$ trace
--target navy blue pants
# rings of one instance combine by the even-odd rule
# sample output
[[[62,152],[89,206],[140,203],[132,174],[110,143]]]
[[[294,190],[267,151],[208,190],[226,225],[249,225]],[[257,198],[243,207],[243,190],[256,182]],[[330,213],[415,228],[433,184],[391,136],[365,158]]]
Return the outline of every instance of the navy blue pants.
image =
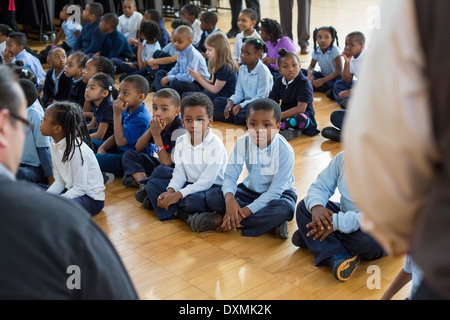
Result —
[[[191,213],[213,211],[213,209],[209,207],[207,201],[210,197],[209,194],[215,190],[221,190],[221,186],[217,185],[214,185],[208,190],[191,194],[181,199],[178,203],[170,205],[167,210],[163,208],[158,207],[157,202],[157,198],[163,193],[167,191],[167,187],[172,177],[173,171],[173,167],[159,166],[155,168],[146,185],[146,189],[147,195],[160,221],[172,220],[172,219],[176,218],[174,214],[177,212],[182,211],[187,214]]]
[[[181,81],[176,79],[169,82],[167,86],[163,86],[160,81],[167,75],[168,71],[164,70],[158,70],[155,75],[154,86],[155,86],[155,90],[158,91],[163,88],[168,87],[173,89],[179,93],[180,97],[183,96],[183,93],[188,92],[198,92],[203,90],[203,88],[197,81],[189,82]]]
[[[335,81],[333,88],[333,93],[337,103],[342,107],[344,101],[350,99],[348,98],[341,98],[339,97],[339,93],[346,90],[350,90],[352,88],[353,82],[349,84],[342,79]]]
[[[101,212],[104,207],[104,201],[100,200],[96,200],[85,194],[85,195],[75,198],[71,198],[70,200],[78,204],[82,207],[92,216],[94,216]],[[47,190],[50,186],[46,184],[42,183],[35,183],[33,184],[45,190]],[[67,191],[66,188],[63,192],[63,193]]]
[[[331,114],[330,119],[331,123],[336,127],[342,130],[344,118],[346,113],[346,110],[338,110],[336,111],[335,111]]]
[[[92,141],[94,146],[93,147],[94,152],[102,172],[112,173],[116,176],[123,176],[122,158],[124,154],[121,150],[116,147],[109,149],[106,154],[97,153],[98,148],[102,145],[104,141],[102,140],[93,139]]]
[[[135,173],[142,172],[149,176],[151,175],[155,168],[161,164],[159,160],[151,155],[139,152],[135,150],[128,150],[123,154],[122,163],[123,170],[125,175],[131,175]]]
[[[246,123],[246,110],[240,110],[236,116],[231,112],[229,114],[229,118],[225,119],[224,115],[224,111],[228,102],[228,98],[226,97],[218,97],[213,101],[214,107],[214,111],[213,120],[215,121],[219,121],[229,123],[233,123],[236,125],[242,125]]]
[[[242,234],[243,236],[254,237],[258,236],[271,230],[286,221],[289,221],[293,219],[297,197],[296,193],[291,190],[287,190],[281,195],[280,199],[270,201],[267,206],[254,213],[240,222],[243,227]],[[255,192],[247,188],[241,183],[238,186],[235,196],[237,203],[242,207],[246,207],[255,201],[261,194]],[[212,208],[224,216],[226,212],[226,206],[221,187],[210,192],[207,199],[208,206]]]
[[[20,164],[16,175],[17,179],[21,180],[25,180],[30,182],[41,183],[48,183],[47,179],[41,166],[37,167],[36,167],[29,165],[24,164]]]
[[[337,76],[337,77],[327,82],[320,87],[318,88],[314,88],[314,91],[327,93],[326,92],[329,90],[332,90],[336,81],[338,81],[342,79],[342,76]],[[317,71],[313,71],[313,76],[315,80],[320,79],[326,77],[322,73]],[[308,74],[308,73],[306,69],[301,69],[302,72],[307,78]]]
[[[319,238],[313,241],[313,236],[309,237],[306,236],[312,229],[305,226],[312,222],[312,215],[307,209],[303,200],[297,205],[296,217],[298,228],[303,240],[307,244],[308,248],[314,256],[316,266],[321,266],[326,265],[326,260],[334,255],[347,253],[351,255],[358,255],[360,258],[368,260],[375,260],[384,256],[386,251],[369,235],[359,230],[348,234],[342,233],[340,231],[336,231],[327,236],[322,242]],[[336,213],[340,212],[340,205],[341,204],[329,201],[326,207]]]

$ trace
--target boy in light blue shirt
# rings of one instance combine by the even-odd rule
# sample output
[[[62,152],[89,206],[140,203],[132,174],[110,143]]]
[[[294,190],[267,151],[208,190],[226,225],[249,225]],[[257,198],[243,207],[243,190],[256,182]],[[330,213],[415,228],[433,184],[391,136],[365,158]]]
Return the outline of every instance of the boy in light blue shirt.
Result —
[[[23,90],[28,104],[27,113],[29,121],[33,124],[33,129],[25,137],[25,142],[19,168],[17,174],[17,179],[26,180],[31,182],[48,184],[53,182],[53,176],[51,156],[49,148],[50,146],[50,138],[42,135],[40,131],[41,122],[44,117],[44,110],[38,99],[38,94],[33,82],[26,79],[18,79],[19,83]]]
[[[222,189],[211,193],[207,200],[210,208],[214,208],[217,212],[207,212],[194,215],[188,222],[192,230],[201,231],[219,229],[223,231],[235,230],[242,227],[242,236],[255,237],[267,232],[273,232],[279,237],[285,240],[288,236],[288,222],[293,218],[297,198],[293,174],[295,156],[292,148],[286,140],[278,133],[281,125],[281,110],[278,104],[272,100],[265,98],[252,102],[247,108],[247,118],[248,134],[239,138],[228,160]],[[237,183],[245,163],[248,174],[242,183]]]
[[[193,32],[191,28],[183,25],[178,27],[173,34],[173,42],[174,47],[178,52],[177,61],[174,67],[169,72],[162,70],[156,71],[154,84],[156,91],[157,91],[165,87],[169,87],[175,90],[182,96],[184,92],[198,92],[203,90],[203,87],[192,77],[188,71],[188,69],[199,71],[206,79],[210,78],[206,61],[202,55],[192,44]]]
[[[6,51],[4,59],[4,63],[9,63],[13,62],[22,61],[24,66],[29,67],[35,74],[37,78],[37,83],[40,89],[38,89],[39,93],[42,87],[46,74],[38,58],[29,53],[25,50],[28,41],[27,40],[26,35],[20,32],[16,32],[9,35],[6,42]]]
[[[69,9],[70,4],[66,4],[62,9],[59,14],[60,20],[62,21],[61,28],[58,33],[53,44],[57,45],[63,36],[65,36],[65,41],[61,45],[68,54],[69,54],[72,48],[75,44],[77,39],[81,32],[82,28],[81,24],[77,23],[75,19],[69,20],[72,14],[73,13],[69,14],[70,10]]]
[[[314,255],[316,266],[328,265],[332,267],[335,278],[341,281],[347,281],[359,265],[360,259],[373,260],[381,258],[385,255],[384,249],[368,234],[360,230],[361,212],[356,206],[348,192],[343,167],[344,163],[344,152],[340,152],[319,175],[317,179],[310,187],[305,198],[298,204],[296,214],[298,229],[293,235],[292,240],[293,244],[302,248],[308,248]],[[336,186],[341,196],[340,203],[329,201],[336,191]]]

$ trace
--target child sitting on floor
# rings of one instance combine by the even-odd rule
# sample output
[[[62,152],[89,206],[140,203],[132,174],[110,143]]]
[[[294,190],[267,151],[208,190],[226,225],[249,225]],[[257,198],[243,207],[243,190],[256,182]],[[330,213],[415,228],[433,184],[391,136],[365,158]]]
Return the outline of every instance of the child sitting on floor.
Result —
[[[67,59],[65,50],[61,47],[55,46],[48,51],[47,63],[52,67],[48,70],[44,84],[42,100],[44,109],[54,101],[54,100],[59,101],[68,99],[71,87],[72,79],[66,76],[64,71],[66,66]]]
[[[136,144],[136,150],[128,150],[124,155],[122,162],[124,170],[124,176],[122,180],[123,185],[130,187],[138,187],[139,183],[145,186],[148,176],[150,176],[154,169],[161,164],[167,166],[173,166],[171,154],[172,150],[175,145],[176,138],[184,132],[179,114],[180,110],[180,98],[178,94],[174,89],[166,88],[159,91],[154,94],[152,107],[153,111],[153,116],[148,129],[138,140]],[[151,154],[141,153],[150,143],[157,154],[157,158]],[[142,203],[146,195],[145,188],[141,189],[145,194],[143,198],[136,193],[136,199]]]
[[[281,108],[273,100],[265,98],[254,101],[247,107],[247,121],[248,133],[238,139],[228,159],[222,190],[218,188],[208,192],[206,212],[194,214],[189,221],[189,225],[193,231],[219,230],[230,231],[241,227],[243,236],[255,237],[267,232],[273,232],[277,236],[283,239],[288,238],[288,221],[293,219],[297,197],[293,177],[295,155],[291,146],[278,132],[281,125]],[[248,173],[242,183],[237,184],[245,163]]]
[[[104,141],[93,139],[94,149],[97,153],[96,156],[102,172],[114,174],[114,176],[123,176],[122,158],[126,150],[135,149],[135,144],[148,128],[152,117],[146,107],[144,101],[147,96],[149,89],[148,81],[143,77],[139,75],[132,75],[121,81],[119,89],[120,93],[117,100],[113,102],[114,118],[114,134]],[[149,146],[143,152],[150,153],[154,153]]]
[[[207,205],[208,195],[212,190],[220,189],[223,179],[227,153],[222,140],[211,130],[213,107],[211,100],[205,95],[197,92],[188,95],[181,101],[181,112],[182,122],[187,132],[177,139],[175,147],[172,151],[175,167],[159,166],[154,170],[146,186],[148,198],[158,217],[162,221],[178,218],[187,221],[191,213],[211,210]]]
[[[301,135],[302,132],[310,136],[318,135],[317,124],[315,118],[315,112],[313,106],[313,89],[311,84],[305,76],[300,71],[300,61],[297,55],[293,52],[288,51],[280,48],[277,62],[281,76],[276,79],[273,88],[268,97],[281,105],[282,115],[281,114],[282,121],[280,134],[284,136],[287,141]]]
[[[81,110],[78,105],[67,101],[56,102],[46,109],[44,118],[41,125],[41,131],[44,136],[52,136],[52,141],[50,147],[53,165],[54,183],[48,187],[47,192],[60,195],[73,200],[84,208],[93,216],[97,214],[103,209],[105,198],[103,179],[98,163],[93,152],[85,142],[90,140]]]
[[[267,67],[263,64],[261,60],[263,53],[267,52],[267,47],[263,41],[257,38],[247,38],[243,47],[241,57],[243,61],[238,73],[238,78],[234,94],[230,98],[220,97],[215,100],[215,105],[214,120],[233,123],[240,126],[246,122],[246,107],[253,101],[262,98],[267,98],[273,86],[273,78]]]
[[[192,44],[192,38],[193,34],[191,28],[187,26],[179,26],[173,35],[173,43],[175,48],[178,52],[177,61],[174,67],[169,72],[162,70],[158,70],[155,75],[154,83],[156,91],[157,91],[165,87],[169,87],[177,91],[182,98],[183,92],[197,92],[202,90],[202,88],[198,82],[190,75],[188,69],[197,70],[202,74],[205,79],[209,79],[210,75],[207,69],[206,61],[202,55]]]
[[[373,260],[379,259],[385,255],[384,249],[368,234],[360,230],[360,223],[361,213],[352,200],[346,185],[344,170],[344,151],[333,158],[329,165],[321,172],[316,180],[309,189],[306,197],[297,205],[296,217],[298,229],[293,235],[292,240],[293,244],[301,248],[309,249],[314,256],[315,262],[317,267],[326,265],[331,266],[334,277],[341,281],[347,281],[359,265],[360,259]],[[329,201],[336,191],[336,186],[341,196],[340,203]]]

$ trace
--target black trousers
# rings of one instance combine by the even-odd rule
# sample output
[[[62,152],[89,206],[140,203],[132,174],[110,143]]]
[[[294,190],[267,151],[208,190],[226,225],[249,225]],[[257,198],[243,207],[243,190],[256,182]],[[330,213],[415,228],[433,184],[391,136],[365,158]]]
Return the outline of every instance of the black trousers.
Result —
[[[229,0],[230,4],[232,19],[231,23],[232,27],[233,30],[238,31],[237,22],[239,14],[240,13],[242,9],[242,5],[243,1],[241,0]],[[245,0],[247,9],[248,8],[253,8],[257,11],[258,17],[255,27],[258,31],[258,26],[260,19],[261,12],[260,11],[260,5],[259,0]]]

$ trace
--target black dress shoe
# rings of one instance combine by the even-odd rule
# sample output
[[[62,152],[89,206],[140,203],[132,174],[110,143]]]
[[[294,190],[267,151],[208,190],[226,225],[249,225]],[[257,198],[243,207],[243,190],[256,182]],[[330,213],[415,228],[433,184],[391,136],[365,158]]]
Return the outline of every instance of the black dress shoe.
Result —
[[[235,38],[239,32],[239,30],[236,30],[230,29],[226,34],[227,37],[230,38]]]
[[[340,142],[340,130],[334,127],[325,127],[321,132],[322,136],[325,138],[333,141]]]

